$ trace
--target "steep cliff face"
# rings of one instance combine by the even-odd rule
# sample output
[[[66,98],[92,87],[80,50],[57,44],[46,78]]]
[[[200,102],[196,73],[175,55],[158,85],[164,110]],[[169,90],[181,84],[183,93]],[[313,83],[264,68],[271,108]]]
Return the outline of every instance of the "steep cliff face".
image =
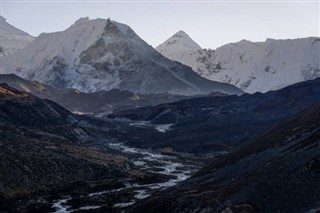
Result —
[[[180,40],[184,39],[174,36],[156,48],[161,54],[171,59],[191,67],[195,72],[204,77],[211,80],[233,84],[248,93],[261,92],[266,92],[272,90],[277,90],[289,85],[299,82],[314,79],[320,76],[320,38],[314,37],[295,39],[280,40],[268,39],[264,42],[252,42],[245,40],[235,43],[231,43],[220,47],[215,50],[208,49],[190,48],[190,45],[185,45],[185,48],[176,45],[184,42],[170,42],[171,39]]]

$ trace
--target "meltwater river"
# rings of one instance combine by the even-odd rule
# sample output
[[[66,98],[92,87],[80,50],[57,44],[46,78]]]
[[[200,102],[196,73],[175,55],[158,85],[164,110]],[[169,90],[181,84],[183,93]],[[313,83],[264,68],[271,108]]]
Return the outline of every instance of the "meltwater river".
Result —
[[[176,156],[167,155],[149,150],[129,147],[121,143],[110,143],[108,147],[122,152],[128,155],[135,155],[131,162],[142,171],[146,171],[161,175],[165,175],[169,177],[163,182],[157,182],[145,184],[131,183],[125,184],[125,186],[117,189],[94,192],[86,195],[91,201],[96,197],[103,195],[108,195],[112,196],[114,193],[118,193],[122,191],[128,191],[133,192],[135,196],[131,196],[129,200],[119,202],[115,202],[111,208],[120,210],[135,204],[137,201],[148,197],[152,194],[168,188],[175,185],[179,182],[188,178],[197,168],[191,165],[185,165],[178,161]],[[54,200],[52,206],[56,213],[67,213],[71,212],[97,210],[105,206],[100,203],[96,204],[85,205],[75,208],[68,204],[74,199],[71,195],[67,195],[59,199]]]

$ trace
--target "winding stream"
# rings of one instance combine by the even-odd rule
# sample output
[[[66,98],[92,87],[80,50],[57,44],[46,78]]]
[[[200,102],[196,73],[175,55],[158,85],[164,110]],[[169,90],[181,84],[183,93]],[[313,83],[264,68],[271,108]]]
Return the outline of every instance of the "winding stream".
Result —
[[[175,185],[179,182],[187,179],[196,168],[192,166],[183,164],[178,161],[177,157],[163,154],[149,150],[129,147],[121,143],[110,143],[109,147],[130,156],[131,161],[136,167],[142,171],[146,171],[161,175],[169,176],[168,177],[165,182],[157,182],[145,184],[131,183],[132,184],[127,183],[124,187],[111,190],[99,191],[91,193],[85,196],[91,199],[103,195],[111,195],[115,193],[124,192],[129,191],[135,194],[130,199],[113,204],[113,208],[117,208],[120,209],[125,208],[134,204],[139,200],[147,198],[153,193],[163,190]],[[75,209],[68,205],[68,201],[74,199],[69,195],[60,199],[54,200],[52,206],[55,210],[56,213],[67,213],[82,210],[86,210],[99,209],[105,205],[95,205],[85,206]]]

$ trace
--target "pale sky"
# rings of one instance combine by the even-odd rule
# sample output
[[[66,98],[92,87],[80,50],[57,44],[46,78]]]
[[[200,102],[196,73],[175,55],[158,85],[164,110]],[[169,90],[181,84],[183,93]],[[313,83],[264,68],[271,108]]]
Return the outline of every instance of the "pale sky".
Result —
[[[1,0],[1,15],[6,18],[8,22],[16,27],[25,31],[34,36],[38,36],[42,32],[63,31],[81,17],[98,18],[108,18],[128,25],[143,39],[154,47],[158,45],[178,31],[183,30],[203,48],[216,48],[227,43],[239,41],[243,39],[254,41],[263,41],[267,38],[281,39],[319,36],[320,5],[319,1],[281,1],[264,0],[253,1],[249,0],[243,1],[217,1],[212,0],[200,1],[144,1],[105,1],[97,0],[93,1],[55,0],[48,1],[42,0]]]

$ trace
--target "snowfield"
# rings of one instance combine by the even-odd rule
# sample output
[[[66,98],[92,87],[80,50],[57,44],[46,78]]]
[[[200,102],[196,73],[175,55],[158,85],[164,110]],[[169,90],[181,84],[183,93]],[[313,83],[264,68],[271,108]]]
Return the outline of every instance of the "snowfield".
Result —
[[[170,59],[180,62],[185,65],[190,66],[195,72],[208,79],[220,82],[229,83],[234,85],[248,93],[265,92],[272,90],[277,90],[298,82],[315,79],[320,76],[320,38],[314,37],[295,39],[278,40],[268,39],[264,42],[254,42],[243,40],[239,42],[227,44],[214,50],[208,49],[202,49],[185,33],[179,32],[167,40],[156,48],[160,53]]]

